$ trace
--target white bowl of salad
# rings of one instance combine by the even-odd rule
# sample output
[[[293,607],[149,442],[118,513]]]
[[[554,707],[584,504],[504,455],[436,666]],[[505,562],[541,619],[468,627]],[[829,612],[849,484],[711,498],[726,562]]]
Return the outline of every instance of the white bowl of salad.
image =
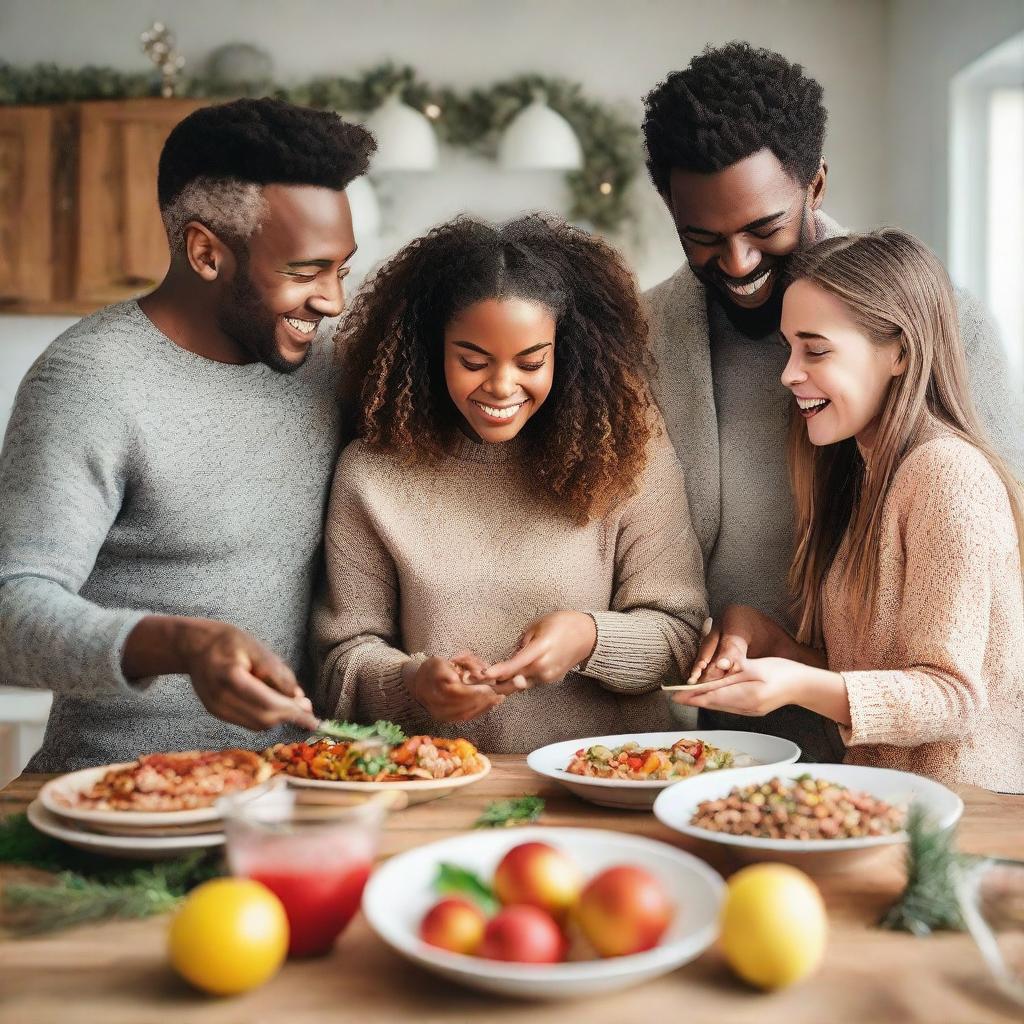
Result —
[[[735,730],[697,730],[625,734],[582,738],[551,744],[533,751],[527,758],[528,766],[538,774],[561,783],[574,794],[601,806],[642,811],[651,809],[657,796],[668,787],[685,780],[723,771],[762,765],[783,765],[797,761],[802,751],[795,743],[779,737]]]

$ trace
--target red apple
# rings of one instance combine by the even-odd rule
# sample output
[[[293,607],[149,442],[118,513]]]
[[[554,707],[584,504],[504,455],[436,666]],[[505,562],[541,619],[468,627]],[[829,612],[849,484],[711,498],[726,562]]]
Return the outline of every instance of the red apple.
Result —
[[[487,920],[482,910],[475,904],[461,898],[446,898],[434,905],[423,918],[420,928],[420,937],[428,944],[454,952],[472,955],[476,953],[484,937]]]
[[[567,855],[546,843],[528,842],[517,846],[508,851],[496,869],[493,885],[495,893],[503,905],[523,904],[537,907],[559,917],[575,904],[582,888],[584,879],[578,867]]]
[[[560,961],[565,957],[566,939],[552,916],[539,908],[528,905],[512,905],[504,908],[487,923],[483,941],[478,951],[479,956],[490,959],[526,963],[551,963]]]
[[[661,883],[648,872],[638,867],[625,865],[608,868],[593,878],[582,892],[575,913],[575,918],[584,934],[602,957],[626,955],[650,949],[657,944],[672,920],[674,909]]]

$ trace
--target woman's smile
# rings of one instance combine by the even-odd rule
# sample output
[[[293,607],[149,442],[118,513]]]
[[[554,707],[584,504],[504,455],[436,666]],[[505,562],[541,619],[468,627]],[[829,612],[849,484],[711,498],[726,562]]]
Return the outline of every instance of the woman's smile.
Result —
[[[490,422],[504,424],[514,419],[517,415],[529,402],[529,398],[524,398],[517,402],[510,404],[494,404],[475,399],[469,401],[481,412],[482,418]]]
[[[812,418],[825,409],[831,404],[829,399],[822,397],[805,398],[794,394],[800,414],[805,420]]]

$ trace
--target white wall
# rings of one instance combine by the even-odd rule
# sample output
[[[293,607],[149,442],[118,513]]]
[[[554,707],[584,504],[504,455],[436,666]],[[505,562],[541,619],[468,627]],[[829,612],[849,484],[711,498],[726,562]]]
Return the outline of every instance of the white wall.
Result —
[[[932,247],[945,261],[949,259],[949,184],[950,82],[954,75],[993,47],[1024,29],[1024,0],[889,0],[886,6],[888,143],[879,175],[888,179],[885,220],[914,232]]]

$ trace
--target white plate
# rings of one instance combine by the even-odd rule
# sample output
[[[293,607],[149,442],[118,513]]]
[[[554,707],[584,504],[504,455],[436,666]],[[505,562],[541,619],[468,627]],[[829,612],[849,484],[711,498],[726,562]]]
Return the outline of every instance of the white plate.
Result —
[[[363,895],[363,909],[370,926],[392,948],[411,961],[439,975],[479,990],[525,998],[566,998],[624,988],[668,972],[698,956],[716,939],[724,886],[722,878],[704,862],[665,843],[615,832],[589,829],[532,827],[471,833],[431,843],[393,857],[374,872]],[[449,862],[471,870],[489,880],[503,855],[514,846],[531,841],[547,842],[573,857],[588,878],[610,866],[627,863],[647,869],[661,881],[677,909],[674,919],[659,946],[646,952],[608,959],[540,965],[507,963],[448,952],[424,943],[419,936],[419,924],[429,908],[441,898],[432,888],[440,863]]]
[[[957,823],[963,811],[963,802],[956,794],[937,782],[915,774],[876,767],[835,764],[790,764],[783,766],[763,766],[702,775],[665,791],[655,802],[654,813],[661,822],[682,834],[733,848],[735,852],[760,859],[785,859],[797,863],[814,855],[821,857],[875,850],[907,841],[905,832],[873,837],[809,840],[760,838],[727,834],[693,826],[689,823],[699,803],[725,797],[732,788],[767,782],[773,778],[794,779],[806,773],[892,803],[909,806],[914,801],[921,803],[942,829]]]
[[[80,822],[84,825],[129,826],[135,829],[148,827],[181,826],[217,821],[221,816],[214,805],[189,810],[156,812],[104,810],[89,809],[73,806],[75,796],[88,789],[111,770],[126,767],[135,762],[128,762],[93,767],[60,776],[47,782],[39,791],[38,799],[49,812],[64,820]]]
[[[643,746],[665,748],[682,738],[704,740],[713,746],[750,756],[760,765],[793,763],[800,757],[801,750],[794,742],[774,736],[733,730],[698,730],[626,734],[583,738],[555,743],[535,750],[528,756],[527,763],[536,773],[559,782],[576,795],[599,805],[622,809],[649,810],[660,792],[679,782],[693,780],[641,781],[593,778],[572,774],[565,770],[577,750],[599,744],[614,748],[632,740]],[[722,771],[733,771],[738,769],[724,769],[709,773],[716,776]]]
[[[485,755],[477,754],[478,759],[483,763],[483,767],[474,774],[445,779],[415,779],[405,782],[397,781],[375,782],[339,781],[308,779],[281,773],[292,786],[364,793],[401,791],[407,794],[409,805],[425,802],[445,796],[454,790],[478,782],[487,776],[491,770],[491,763]]]
[[[93,833],[76,827],[51,814],[37,799],[29,805],[26,813],[29,821],[40,832],[63,841],[74,847],[88,852],[129,859],[166,859],[181,856],[192,851],[224,845],[225,839],[223,832],[186,836],[160,837],[122,837]]]

